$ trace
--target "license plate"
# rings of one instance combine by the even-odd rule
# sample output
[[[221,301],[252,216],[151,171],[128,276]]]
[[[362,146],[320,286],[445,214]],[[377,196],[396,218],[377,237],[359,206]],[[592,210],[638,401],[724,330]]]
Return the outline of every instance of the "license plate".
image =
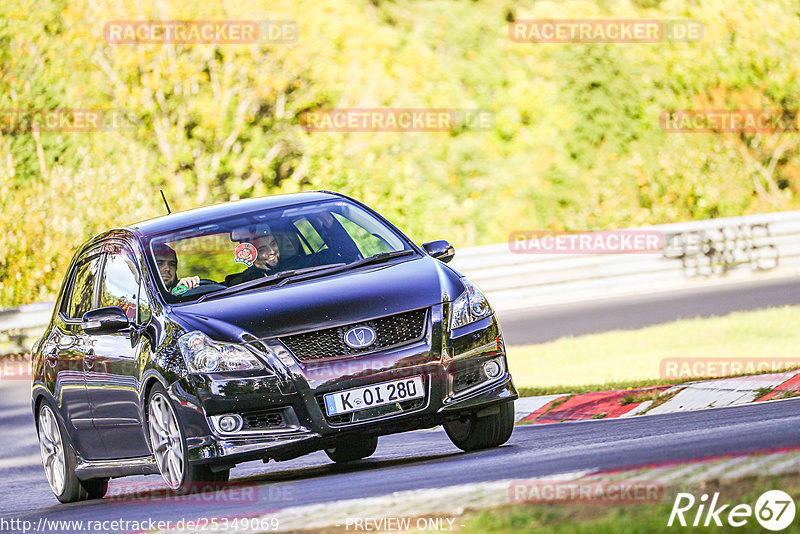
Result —
[[[324,395],[326,411],[329,416],[349,413],[373,407],[386,405],[424,397],[423,381],[421,377],[413,377],[405,379],[396,380]]]

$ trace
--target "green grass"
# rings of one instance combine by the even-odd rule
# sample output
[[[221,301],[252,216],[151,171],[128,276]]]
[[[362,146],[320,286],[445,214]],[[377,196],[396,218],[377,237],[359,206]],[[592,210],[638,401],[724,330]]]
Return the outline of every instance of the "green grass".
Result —
[[[579,385],[566,383],[546,386],[533,386],[533,387],[517,385],[518,380],[515,374],[514,376],[515,384],[521,396],[530,396],[564,394],[579,394],[600,391],[605,391],[619,389],[629,389],[662,385],[672,385],[695,379],[688,379],[679,381],[659,379],[619,381],[600,383],[581,384]]]
[[[761,387],[763,388],[758,388],[755,393],[755,399],[761,398],[762,397],[770,393],[774,390],[774,387]]]
[[[521,504],[477,512],[469,512],[457,522],[465,525],[457,531],[461,534],[484,533],[500,534],[524,532],[528,533],[579,534],[611,533],[646,534],[657,532],[766,532],[752,516],[742,528],[730,528],[726,521],[729,508],[719,515],[724,526],[697,527],[674,525],[670,529],[667,525],[677,490],[667,488],[662,502],[647,504],[596,504],[574,503],[542,504]],[[720,484],[713,481],[702,486],[686,487],[679,489],[691,493],[697,498],[704,493],[720,492],[719,503],[746,504],[754,508],[758,497],[767,490],[778,489],[785,491],[797,502],[800,497],[800,476],[793,474],[778,477],[736,480]],[[792,525],[780,532],[787,533],[800,533],[800,523],[796,518]],[[696,506],[686,516],[690,525],[697,510]]]
[[[800,306],[789,306],[751,312],[740,312],[721,317],[683,320],[633,331],[617,331],[577,337],[569,337],[542,344],[508,347],[509,366],[516,385],[524,396],[560,393],[582,393],[594,391],[681,383],[706,376],[687,377],[679,380],[661,376],[660,365],[662,360],[671,358],[772,358],[798,362],[797,349],[800,344]]]
[[[649,401],[654,401],[658,400],[663,390],[655,390],[657,391],[635,393],[629,394],[624,397],[620,402],[620,405],[625,405]]]

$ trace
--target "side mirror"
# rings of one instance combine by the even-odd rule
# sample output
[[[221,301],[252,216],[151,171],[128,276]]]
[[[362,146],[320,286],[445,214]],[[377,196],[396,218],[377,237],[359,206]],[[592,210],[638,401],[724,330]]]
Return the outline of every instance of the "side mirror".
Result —
[[[453,259],[455,252],[454,248],[447,240],[438,240],[422,244],[423,248],[430,256],[443,262],[443,263],[447,263]]]
[[[82,321],[82,328],[86,333],[93,334],[114,333],[129,327],[130,325],[128,317],[123,309],[115,306],[111,306],[92,310],[84,314]]]

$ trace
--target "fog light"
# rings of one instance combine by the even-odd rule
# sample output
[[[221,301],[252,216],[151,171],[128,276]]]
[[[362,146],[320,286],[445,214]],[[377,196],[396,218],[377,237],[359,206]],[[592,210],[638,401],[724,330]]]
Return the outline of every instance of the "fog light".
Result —
[[[218,424],[220,429],[225,432],[234,432],[240,429],[242,425],[242,419],[237,415],[227,415],[220,418]]]
[[[483,363],[483,368],[485,373],[488,378],[496,378],[501,375],[502,370],[501,365],[495,360],[491,360]]]

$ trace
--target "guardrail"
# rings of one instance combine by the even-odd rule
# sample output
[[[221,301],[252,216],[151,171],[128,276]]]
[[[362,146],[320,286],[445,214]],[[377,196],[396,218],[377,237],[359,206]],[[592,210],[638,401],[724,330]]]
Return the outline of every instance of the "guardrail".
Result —
[[[651,226],[646,230],[662,232],[665,247],[657,253],[615,254],[536,254],[512,252],[508,243],[457,250],[452,266],[467,275],[483,289],[496,309],[507,310],[572,301],[657,290],[692,285],[701,280],[738,277],[768,271],[800,272],[800,211],[783,212]]]
[[[54,302],[44,302],[21,306],[17,308],[0,310],[0,356],[23,353],[29,351],[34,341],[41,333],[50,320]]]
[[[689,286],[700,280],[746,277],[754,273],[769,271],[800,272],[800,211],[783,212],[651,226],[646,230],[662,232],[665,246],[658,253],[636,254],[538,254],[512,252],[508,243],[459,249],[451,264],[478,284],[486,293],[495,308],[500,311],[617,295]],[[0,355],[26,352],[50,320],[53,302],[27,305],[14,309],[0,311]]]

